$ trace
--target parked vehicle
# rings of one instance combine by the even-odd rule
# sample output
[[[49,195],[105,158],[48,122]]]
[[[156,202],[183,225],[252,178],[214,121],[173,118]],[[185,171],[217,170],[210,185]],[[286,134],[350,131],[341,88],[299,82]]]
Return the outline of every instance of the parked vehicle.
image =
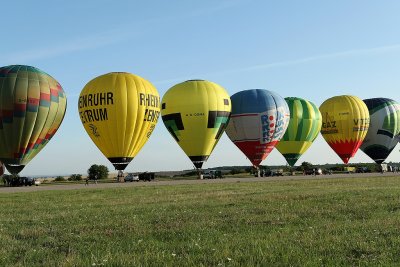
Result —
[[[359,167],[356,169],[356,173],[369,173],[372,171],[367,167]]]
[[[356,167],[350,166],[347,166],[343,167],[344,172],[349,173],[355,173],[356,171]]]
[[[283,176],[283,169],[272,169],[271,172],[271,176]]]
[[[141,180],[148,181],[154,180],[155,174],[154,172],[144,172],[142,174],[141,172],[138,176],[140,181]]]
[[[19,177],[19,185],[26,186],[30,186],[35,185],[35,179],[30,177]]]
[[[305,171],[305,175],[319,175],[323,174],[322,169],[320,168],[313,168],[309,169]]]
[[[130,173],[124,177],[124,181],[127,182],[132,182],[134,181],[138,182],[139,180],[139,176],[136,174]]]
[[[217,170],[209,170],[211,171],[207,171],[203,174],[203,178],[206,179],[210,179],[223,178],[222,173],[221,171]]]

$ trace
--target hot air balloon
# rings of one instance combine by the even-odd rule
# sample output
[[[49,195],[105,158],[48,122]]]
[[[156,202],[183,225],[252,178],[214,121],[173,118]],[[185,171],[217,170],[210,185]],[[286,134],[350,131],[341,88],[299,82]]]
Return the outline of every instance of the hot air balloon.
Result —
[[[269,154],[283,136],[289,124],[290,114],[288,106],[284,99],[276,93],[267,90],[259,89],[252,89],[238,92],[231,96],[232,106],[232,111],[230,121],[226,130],[227,135],[236,146],[244,153],[254,166],[258,169],[260,164]]]
[[[368,132],[360,148],[363,151],[372,159],[377,163],[380,164],[386,159],[397,144],[399,140],[400,128],[400,104],[391,99],[383,98],[373,98],[371,99],[365,99],[364,101],[368,108],[370,117],[370,124]]]
[[[336,96],[328,99],[321,104],[320,109],[322,117],[322,123],[321,134],[329,145],[337,154],[341,158],[343,162],[347,164],[350,158],[354,156],[358,149],[361,145],[367,133],[370,121],[368,109],[364,102],[359,97],[348,95],[343,95],[341,96]]]
[[[160,110],[160,97],[155,87],[148,81],[136,75],[120,72],[112,72],[95,78],[86,84],[80,94],[78,106],[81,121],[87,133],[95,144],[104,155],[113,165],[121,173],[137,154],[148,140],[156,125]]]
[[[293,166],[304,152],[312,145],[312,143],[320,132],[322,123],[322,118],[319,110],[317,106],[311,102],[298,97],[287,97],[285,100],[289,106],[290,114],[290,119],[288,127],[284,135],[277,145],[276,147],[281,154],[285,157],[290,166]]]
[[[46,73],[34,67],[21,65],[11,65],[0,68],[0,159],[5,165],[9,172],[13,174],[18,174],[32,158],[37,155],[54,135],[59,127],[64,117],[67,101],[65,93],[61,86],[56,80]]]
[[[213,82],[202,80],[190,80],[171,87],[163,96],[161,113],[164,124],[170,133],[198,170],[200,170],[204,162],[206,162],[224,131],[228,122],[231,109],[231,104],[229,96],[224,88]]]

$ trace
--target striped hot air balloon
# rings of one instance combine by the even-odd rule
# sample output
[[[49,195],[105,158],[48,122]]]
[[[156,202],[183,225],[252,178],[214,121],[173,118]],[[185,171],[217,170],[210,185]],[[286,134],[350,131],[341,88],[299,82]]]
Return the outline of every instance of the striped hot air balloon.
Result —
[[[288,97],[284,99],[287,103],[290,111],[290,118],[288,127],[283,137],[279,142],[276,147],[280,153],[284,156],[289,165],[293,166],[304,152],[310,147],[321,130],[322,120],[321,114],[317,106],[311,102],[297,97]]]
[[[329,145],[338,155],[343,161],[343,162],[347,164],[350,158],[354,156],[358,149],[361,145],[368,131],[370,120],[368,108],[364,102],[359,97],[348,95],[344,95],[340,96],[336,96],[328,99],[321,104],[320,109],[322,120],[321,134]]]
[[[377,163],[380,164],[386,159],[397,144],[399,140],[400,128],[400,104],[391,99],[385,98],[374,98],[363,100],[369,109],[370,119],[371,123],[368,132],[360,149],[364,152]]]
[[[239,92],[231,96],[232,106],[232,111],[230,121],[226,130],[227,135],[236,146],[243,152],[256,168],[269,154],[282,137],[287,129],[290,115],[288,106],[284,99],[276,93],[262,89],[252,89]]]
[[[21,65],[13,65],[0,68],[0,159],[5,165],[9,172],[15,174],[19,173],[30,160],[37,155],[54,135],[62,122],[66,109],[67,101],[65,93],[61,86],[56,80],[46,73],[34,67]]]

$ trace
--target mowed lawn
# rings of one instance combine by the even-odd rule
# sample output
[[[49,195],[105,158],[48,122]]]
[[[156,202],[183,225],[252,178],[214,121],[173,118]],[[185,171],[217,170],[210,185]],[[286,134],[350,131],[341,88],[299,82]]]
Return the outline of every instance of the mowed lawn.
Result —
[[[106,189],[87,188],[79,190],[0,194],[0,266],[378,266],[400,266],[400,177],[380,177],[373,178],[352,178],[340,179],[276,181],[247,183],[178,185],[172,186],[152,186]]]

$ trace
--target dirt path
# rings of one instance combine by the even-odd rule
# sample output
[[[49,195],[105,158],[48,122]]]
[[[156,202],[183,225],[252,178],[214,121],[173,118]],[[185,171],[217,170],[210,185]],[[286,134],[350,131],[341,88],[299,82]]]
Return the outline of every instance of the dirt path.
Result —
[[[147,182],[110,183],[105,183],[93,184],[92,182],[87,186],[84,184],[73,184],[53,185],[49,185],[21,187],[0,187],[0,193],[32,192],[39,191],[62,190],[76,190],[91,189],[116,188],[148,186],[182,185],[197,184],[227,183],[246,182],[259,182],[297,180],[326,179],[347,178],[366,177],[370,177],[399,176],[400,179],[400,173],[386,173],[382,174],[376,173],[368,173],[364,174],[336,174],[330,175],[308,176],[304,176],[300,175],[296,176],[268,177],[262,177],[258,178],[254,177],[248,178],[230,178],[220,179],[188,180],[157,181]]]

